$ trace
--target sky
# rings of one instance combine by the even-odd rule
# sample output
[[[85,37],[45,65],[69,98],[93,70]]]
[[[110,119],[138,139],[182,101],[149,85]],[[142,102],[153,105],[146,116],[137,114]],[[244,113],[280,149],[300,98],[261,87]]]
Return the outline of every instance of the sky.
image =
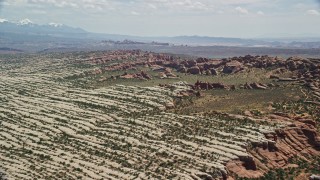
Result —
[[[0,20],[6,19],[10,21],[19,21],[22,19],[28,19],[37,24],[60,23],[75,27],[79,27],[91,32],[145,36],[167,36],[190,35],[221,37],[257,38],[262,37],[298,37],[315,36],[320,37],[320,0],[0,0]]]

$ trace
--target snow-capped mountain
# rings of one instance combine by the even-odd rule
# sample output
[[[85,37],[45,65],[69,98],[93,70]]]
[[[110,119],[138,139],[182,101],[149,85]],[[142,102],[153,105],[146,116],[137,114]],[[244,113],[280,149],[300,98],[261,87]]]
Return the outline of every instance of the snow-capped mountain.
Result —
[[[3,41],[12,42],[20,44],[16,42],[28,42],[33,43],[38,42],[36,43],[43,42],[47,43],[50,42],[64,42],[68,41],[70,43],[82,41],[101,40],[108,39],[112,40],[121,41],[125,39],[132,39],[131,36],[121,35],[108,34],[104,34],[94,33],[88,32],[80,28],[76,28],[56,22],[52,22],[44,24],[38,24],[29,19],[25,19],[18,21],[11,21],[4,18],[0,18],[0,42]]]
[[[10,23],[22,26],[30,25],[39,26],[49,26],[57,28],[59,27],[66,26],[60,23],[58,23],[52,22],[45,25],[40,25],[35,23],[29,19],[28,18],[17,21],[10,21],[6,19],[2,18],[0,18],[0,23]]]
[[[54,22],[50,23],[47,25],[54,27],[62,27],[64,25],[59,23],[52,23]]]
[[[20,20],[17,24],[18,25],[23,25],[21,26],[26,25],[33,25],[34,24],[31,20],[27,19],[22,19],[24,20]]]
[[[8,20],[0,18],[0,23],[4,23],[8,22]]]
[[[83,35],[87,33],[85,30],[79,28],[75,28],[61,24],[57,23],[50,23],[43,25],[37,24],[32,21],[33,20],[27,19],[23,19],[19,21],[15,22],[0,18],[0,33],[12,34],[29,35],[45,36],[62,37],[83,37]]]

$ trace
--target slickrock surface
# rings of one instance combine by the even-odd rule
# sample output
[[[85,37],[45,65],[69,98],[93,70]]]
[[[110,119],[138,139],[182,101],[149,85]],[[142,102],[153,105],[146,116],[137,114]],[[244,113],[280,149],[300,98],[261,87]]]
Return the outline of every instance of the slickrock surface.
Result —
[[[137,87],[120,85],[106,88],[94,89],[86,89],[76,87],[67,81],[61,80],[61,77],[67,77],[82,70],[72,66],[71,61],[55,59],[35,59],[31,58],[22,61],[10,62],[1,60],[0,93],[0,114],[1,118],[0,135],[0,166],[5,172],[9,179],[29,179],[33,178],[48,179],[75,178],[94,179],[124,179],[171,178],[214,177],[221,177],[226,176],[227,172],[225,165],[228,161],[236,159],[247,159],[252,156],[247,152],[246,147],[253,142],[266,143],[270,141],[264,136],[263,132],[274,132],[276,126],[261,125],[252,122],[244,123],[238,120],[226,120],[201,116],[185,116],[165,112],[166,107],[174,106],[172,98],[182,91],[187,91],[191,88],[184,83],[177,83],[172,90],[162,87]]]
[[[236,73],[244,67],[267,67],[277,64],[293,69],[302,68],[299,60],[293,59],[289,64],[280,59],[263,56],[255,57],[250,56],[230,59],[231,64],[218,60],[200,59],[177,62],[172,56],[134,51],[114,51],[100,57],[93,57],[81,59],[55,58],[44,56],[26,58],[22,60],[0,59],[0,167],[9,179],[127,179],[204,179],[227,178],[231,172],[244,177],[259,177],[269,169],[288,165],[288,158],[295,155],[306,158],[319,153],[319,138],[312,121],[306,119],[302,119],[289,123],[280,121],[260,120],[244,118],[222,118],[200,115],[183,115],[167,112],[166,109],[175,107],[173,98],[192,92],[192,87],[184,82],[178,82],[168,86],[143,87],[118,85],[96,89],[86,88],[70,82],[68,78],[89,72],[99,73],[121,69],[126,70],[139,65],[160,66],[179,69],[183,65],[187,70],[194,68],[202,73],[206,69],[232,67],[228,73]],[[317,78],[319,67],[308,62],[308,70],[301,73],[301,77],[309,77],[308,86],[317,94],[319,86]],[[78,60],[98,64],[115,61],[127,60],[129,58],[143,58],[139,61],[110,65],[100,69],[79,65]],[[211,84],[209,85],[223,88],[224,84]],[[147,73],[141,72],[141,76],[147,79]],[[199,86],[209,86],[198,81]],[[262,63],[257,63],[255,59],[261,59]],[[268,163],[263,163],[266,158]]]

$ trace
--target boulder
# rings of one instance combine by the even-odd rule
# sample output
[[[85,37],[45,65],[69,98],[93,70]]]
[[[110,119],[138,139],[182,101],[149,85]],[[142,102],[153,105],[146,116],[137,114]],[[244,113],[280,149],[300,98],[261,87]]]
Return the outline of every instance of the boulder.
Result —
[[[223,73],[229,74],[234,73],[236,73],[242,70],[243,70],[242,64],[238,61],[232,61],[228,63],[224,66],[223,71]]]
[[[188,62],[187,60],[187,65],[185,66],[189,67],[193,67],[197,65],[197,62],[194,60],[189,60]]]
[[[170,71],[165,71],[167,72],[164,72],[167,77],[178,77]]]
[[[198,97],[201,97],[202,96],[200,92],[201,91],[198,91],[194,94]]]
[[[195,83],[195,87],[199,88],[197,89],[208,90],[209,88],[209,83],[205,82],[198,81]]]
[[[143,78],[148,79],[152,79],[151,76],[146,73],[147,72],[141,71],[141,73],[140,73]]]
[[[203,58],[201,57],[196,60],[197,63],[202,63],[210,61],[206,58]]]
[[[166,68],[162,66],[156,65],[155,65],[150,68],[154,71],[165,71]]]
[[[168,64],[167,63],[167,67],[169,67],[177,69],[179,68],[179,63],[177,62],[172,62]]]
[[[190,68],[186,71],[189,73],[192,74],[201,74],[200,68],[198,66],[194,66]]]
[[[227,87],[227,86],[221,83],[213,83],[210,85],[214,88],[212,89],[226,89]]]
[[[125,72],[124,74],[120,76],[120,78],[127,79],[132,79],[136,77],[132,74],[129,74]]]
[[[197,81],[193,87],[197,89],[207,90],[214,89],[225,89],[229,86],[227,86],[221,83],[212,83]]]
[[[292,71],[296,70],[297,69],[297,65],[295,61],[291,60],[292,61],[288,61],[287,64],[289,70]]]
[[[178,70],[178,72],[185,73],[187,73],[188,70],[187,69],[185,66],[181,66]]]
[[[279,76],[274,75],[270,75],[270,79],[279,79]]]
[[[225,64],[225,62],[221,60],[214,60],[210,62],[213,67],[214,68],[218,68],[224,64]]]
[[[250,84],[252,88],[256,89],[260,89],[264,90],[268,88],[268,86],[260,83],[253,83],[251,84]]]
[[[231,85],[230,88],[232,90],[236,90],[236,86],[235,85]]]
[[[211,71],[209,70],[205,70],[205,74],[207,75],[211,75]]]
[[[210,69],[214,67],[213,64],[206,63],[204,64],[203,65],[204,70],[206,70]]]
[[[214,75],[218,75],[218,71],[216,69],[212,68],[213,69],[210,69],[211,74]]]
[[[159,74],[159,78],[163,79],[168,77],[167,76],[165,73],[161,72]]]

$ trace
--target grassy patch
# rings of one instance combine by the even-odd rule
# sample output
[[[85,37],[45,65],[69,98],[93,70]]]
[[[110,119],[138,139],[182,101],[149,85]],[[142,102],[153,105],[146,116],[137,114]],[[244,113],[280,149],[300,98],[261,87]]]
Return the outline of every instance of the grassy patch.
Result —
[[[198,113],[216,111],[223,112],[236,113],[240,113],[245,110],[253,110],[266,111],[271,104],[277,102],[281,102],[291,100],[298,100],[300,97],[296,95],[299,93],[300,87],[296,87],[286,87],[276,88],[268,90],[251,90],[241,89],[233,91],[219,90],[203,91],[202,94],[203,96],[199,98],[188,98],[184,100],[177,100],[178,106],[178,112],[189,114],[190,113]]]
[[[168,84],[173,83],[179,81],[184,81],[193,84],[197,81],[210,82],[218,82],[223,83],[227,85],[239,85],[247,83],[257,82],[264,83],[270,83],[273,81],[266,75],[267,71],[259,69],[253,69],[244,72],[233,74],[228,75],[224,74],[221,74],[217,76],[207,75],[193,75],[176,72],[172,72],[177,75],[179,78],[169,79],[163,79],[159,78],[159,72],[154,72],[149,68],[141,67],[136,70],[118,71],[108,71],[98,75],[91,75],[77,79],[77,81],[86,81],[88,86],[95,88],[110,86],[118,84],[128,85],[151,86],[155,86],[159,84]],[[121,79],[119,78],[115,80],[109,77],[114,76],[118,76],[124,74],[125,72],[130,73],[138,73],[142,71],[145,71],[146,73],[151,75],[154,78],[151,80],[127,79]],[[100,83],[99,79],[106,79]]]

